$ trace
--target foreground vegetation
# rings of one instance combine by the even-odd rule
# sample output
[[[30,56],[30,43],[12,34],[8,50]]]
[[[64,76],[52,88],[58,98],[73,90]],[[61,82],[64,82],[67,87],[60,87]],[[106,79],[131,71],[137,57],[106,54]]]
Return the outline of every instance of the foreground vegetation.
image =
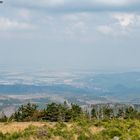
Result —
[[[37,124],[34,122],[28,124],[28,122],[27,121],[24,125],[24,122],[20,123],[20,122],[17,123],[13,122],[2,124],[0,124],[1,130],[0,136],[0,140],[139,140],[140,138],[140,121],[136,120],[113,120],[99,121],[95,120],[79,119],[78,121],[66,123],[62,122],[50,122],[52,123],[46,122],[40,122]],[[9,130],[5,128],[7,128],[8,126]]]
[[[33,104],[22,105],[9,119],[5,115],[1,119],[2,123],[0,125],[0,140],[140,140],[140,114],[133,107],[129,107],[124,110],[119,109],[119,111],[114,116],[112,109],[107,107],[98,112],[93,108],[91,112],[91,116],[87,113],[82,111],[82,109],[77,105],[71,104],[73,105],[69,106],[65,103],[63,104],[59,104],[53,103],[48,105],[46,109],[41,110],[37,109],[37,105]]]

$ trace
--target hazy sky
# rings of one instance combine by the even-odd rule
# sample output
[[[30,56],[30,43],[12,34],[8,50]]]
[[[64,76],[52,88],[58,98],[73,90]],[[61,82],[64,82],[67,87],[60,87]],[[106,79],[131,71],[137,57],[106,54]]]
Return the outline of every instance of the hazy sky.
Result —
[[[4,0],[4,3],[0,5],[0,67],[2,68],[6,67],[10,70],[16,68],[34,68],[55,69],[53,70],[62,69],[102,69],[106,70],[117,69],[127,69],[140,68],[140,0]]]

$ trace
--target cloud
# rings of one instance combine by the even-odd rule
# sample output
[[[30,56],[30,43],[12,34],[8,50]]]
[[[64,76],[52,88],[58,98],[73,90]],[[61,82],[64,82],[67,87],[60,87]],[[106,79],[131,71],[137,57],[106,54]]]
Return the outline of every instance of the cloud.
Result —
[[[135,13],[116,13],[114,14],[115,13],[111,14],[109,21],[110,21],[109,23],[105,23],[101,25],[99,25],[96,27],[98,32],[103,33],[101,34],[106,34],[116,36],[124,35],[126,36],[130,35],[129,36],[137,30],[140,26],[140,15]]]
[[[30,0],[13,0],[12,2],[9,0],[7,1],[12,5],[16,7],[22,7],[27,8],[27,7],[31,9],[39,9],[44,10],[48,12],[57,12],[55,13],[62,12],[79,12],[83,11],[85,12],[102,11],[136,11],[140,11],[140,1],[138,0],[42,0],[38,1]]]
[[[136,17],[134,14],[124,14],[120,13],[122,14],[115,14],[114,13],[113,18],[117,20],[120,25],[125,28],[135,23]]]
[[[88,21],[91,16],[89,14],[83,13],[78,13],[76,14],[66,14],[63,16],[62,17],[62,22],[65,23],[66,26],[64,26],[65,32],[66,34],[74,36],[75,35],[79,35],[77,36],[82,35],[89,33],[89,29],[88,26],[89,22]]]
[[[114,6],[124,6],[137,3],[139,1],[137,0],[132,0],[134,1],[130,0],[93,0],[93,3],[96,3],[101,5],[105,4],[103,5]]]
[[[29,29],[33,27],[30,25],[31,24],[15,21],[17,20],[12,20],[8,18],[2,17],[0,17],[0,30],[12,30],[13,29],[17,30],[22,29]]]
[[[9,0],[7,2],[7,4],[9,4],[13,6],[17,6],[25,8],[29,7],[32,8],[47,7],[53,8],[52,7],[56,8],[58,6],[64,5],[65,1],[66,0],[37,0],[39,1],[35,0],[37,1],[31,0],[19,0],[21,1],[17,0],[13,0],[12,2]]]
[[[46,4],[50,6],[54,6],[63,5],[65,1],[66,0],[44,0],[44,4]]]
[[[97,31],[98,31],[104,34],[109,34],[113,32],[113,30],[111,26],[106,25],[102,25],[97,27]]]

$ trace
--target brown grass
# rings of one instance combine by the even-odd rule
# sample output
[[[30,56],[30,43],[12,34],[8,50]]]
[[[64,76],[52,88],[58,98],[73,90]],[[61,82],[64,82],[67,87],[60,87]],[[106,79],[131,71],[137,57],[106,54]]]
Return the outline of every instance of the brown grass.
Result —
[[[24,130],[30,126],[31,125],[38,127],[41,127],[48,124],[45,122],[13,122],[11,123],[0,123],[0,132],[4,133],[2,134],[9,133],[20,132]]]
[[[47,127],[52,128],[56,129],[55,128],[56,123],[48,122],[13,122],[9,123],[0,123],[0,132],[2,132],[4,134],[9,133],[11,134],[15,132],[21,132],[27,128],[32,125],[33,126],[38,127],[49,126]],[[103,127],[99,127],[91,126],[90,128],[89,126],[89,131],[93,134],[99,133],[100,132],[104,129]],[[67,129],[69,133],[73,128],[77,127],[78,130],[78,128],[75,123],[65,123],[67,127],[66,129]],[[59,136],[52,136],[54,137],[50,138],[50,140],[63,140],[65,139]],[[72,139],[75,140],[77,140],[78,135],[76,134],[74,134]],[[38,138],[34,138],[31,135],[31,137],[27,139],[31,140],[38,140]]]
[[[105,129],[102,127],[97,127],[93,126],[89,128],[90,132],[93,134],[95,134],[100,132]]]

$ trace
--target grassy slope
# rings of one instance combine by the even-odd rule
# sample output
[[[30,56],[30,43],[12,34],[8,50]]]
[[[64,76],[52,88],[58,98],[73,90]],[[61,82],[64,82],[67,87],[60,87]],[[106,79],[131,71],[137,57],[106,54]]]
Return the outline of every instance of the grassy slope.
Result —
[[[111,140],[116,136],[120,138],[120,140],[128,140],[129,138],[132,140],[140,140],[140,121],[136,120],[109,120],[100,122],[98,121],[78,120],[80,121],[68,123],[57,123],[37,122],[23,122],[19,123],[15,122],[9,123],[1,123],[0,126],[0,132],[2,132],[0,135],[0,140],[17,140],[15,139],[24,140]]]

